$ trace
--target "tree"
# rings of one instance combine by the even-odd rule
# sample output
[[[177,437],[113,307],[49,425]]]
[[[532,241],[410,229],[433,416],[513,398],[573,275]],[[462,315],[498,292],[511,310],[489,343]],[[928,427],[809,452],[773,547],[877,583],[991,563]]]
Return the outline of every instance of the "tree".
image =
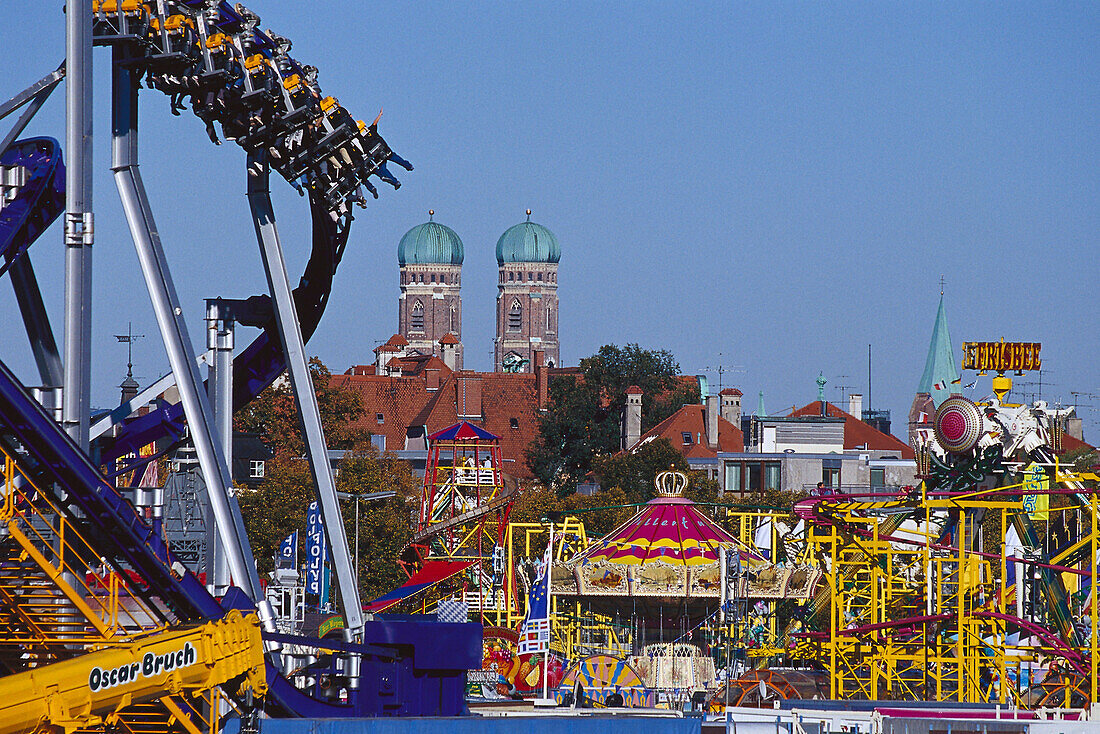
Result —
[[[642,389],[642,431],[647,430],[681,406],[676,401],[691,397],[691,386],[681,387],[675,378],[680,368],[673,355],[665,350],[643,350],[636,343],[624,346],[604,345],[596,354],[580,361],[581,376],[559,376],[550,383],[550,406],[539,418],[539,434],[527,452],[528,466],[540,481],[564,496],[572,492],[578,480],[591,471],[596,456],[618,452],[620,447],[622,416],[627,388],[636,385]],[[693,399],[699,398],[696,385]]]
[[[407,578],[398,563],[399,554],[413,535],[413,517],[419,498],[421,485],[406,462],[389,453],[380,454],[372,445],[346,454],[340,463],[337,490],[354,496],[389,491],[396,492],[392,498],[359,502],[359,578],[360,592],[364,601],[372,599],[400,585]],[[354,554],[355,522],[355,499],[345,499],[341,502],[347,538]]]
[[[287,380],[278,380],[235,414],[235,431],[257,433],[279,458],[304,456],[305,450],[295,398]],[[370,433],[355,423],[362,411],[361,398],[357,391],[331,386],[331,372],[318,358],[311,358],[310,371],[328,447],[332,449],[352,449],[370,442]]]

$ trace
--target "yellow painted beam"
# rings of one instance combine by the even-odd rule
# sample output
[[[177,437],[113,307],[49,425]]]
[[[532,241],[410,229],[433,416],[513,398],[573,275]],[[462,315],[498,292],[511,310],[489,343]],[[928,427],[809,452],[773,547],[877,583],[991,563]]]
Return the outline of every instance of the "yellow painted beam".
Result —
[[[12,734],[30,731],[44,724],[70,729],[101,723],[105,717],[123,708],[185,691],[208,690],[243,674],[247,675],[248,685],[257,695],[266,692],[263,647],[256,615],[243,616],[234,609],[222,620],[194,627],[164,631],[64,661],[0,678],[0,734]]]

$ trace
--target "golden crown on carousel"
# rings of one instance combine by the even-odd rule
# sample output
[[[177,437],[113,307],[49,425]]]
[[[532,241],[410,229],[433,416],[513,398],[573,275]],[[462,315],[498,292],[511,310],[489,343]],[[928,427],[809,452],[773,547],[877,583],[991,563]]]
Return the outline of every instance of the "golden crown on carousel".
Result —
[[[669,470],[658,473],[655,478],[654,483],[657,493],[662,496],[667,497],[679,497],[687,487],[688,482],[688,478],[686,474],[682,472],[673,470]]]

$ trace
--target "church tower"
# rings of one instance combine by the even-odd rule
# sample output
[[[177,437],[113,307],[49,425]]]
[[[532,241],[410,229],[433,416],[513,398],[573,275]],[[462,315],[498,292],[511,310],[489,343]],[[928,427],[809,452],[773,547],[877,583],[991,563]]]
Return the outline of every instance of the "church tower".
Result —
[[[948,328],[942,290],[925,366],[909,415],[909,444],[915,448],[928,439],[931,434],[933,417],[939,404],[952,394],[957,393],[959,386],[959,364],[956,360]]]
[[[527,210],[527,220],[506,230],[497,242],[498,287],[494,370],[499,371],[530,372],[534,370],[534,351],[542,351],[547,366],[560,365],[558,326],[558,285],[557,280],[560,247],[554,234],[546,227],[530,221],[531,210]]]
[[[464,257],[463,243],[452,229],[434,221],[434,211],[429,211],[429,221],[412,228],[402,237],[398,246],[398,256],[400,276],[400,291],[398,309],[398,333],[409,342],[408,350],[452,358],[455,362],[454,369],[462,369],[463,347],[461,341],[461,269]],[[446,340],[448,354],[444,355],[439,342],[449,334],[454,336]]]

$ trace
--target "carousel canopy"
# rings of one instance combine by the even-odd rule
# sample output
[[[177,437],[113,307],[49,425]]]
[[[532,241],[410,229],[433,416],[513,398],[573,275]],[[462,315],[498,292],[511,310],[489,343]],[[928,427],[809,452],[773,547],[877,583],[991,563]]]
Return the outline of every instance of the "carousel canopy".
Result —
[[[688,599],[720,596],[720,558],[722,549],[736,549],[741,573],[736,577],[739,595],[744,598],[808,598],[821,574],[816,569],[773,564],[746,546],[704,515],[694,502],[680,496],[687,485],[687,476],[679,472],[661,472],[655,483],[659,495],[628,521],[563,564],[555,564],[551,578],[552,593],[590,597],[683,597]]]
[[[613,532],[592,544],[574,561],[603,561],[627,565],[637,565],[659,560],[663,563],[696,566],[717,563],[719,559],[719,550],[723,547],[733,548],[739,545],[732,536],[704,515],[691,500],[678,497],[662,497],[650,501],[645,508]]]
[[[461,441],[474,440],[499,441],[500,437],[477,426],[467,421],[462,421],[449,427],[439,431],[429,436],[429,441]]]

